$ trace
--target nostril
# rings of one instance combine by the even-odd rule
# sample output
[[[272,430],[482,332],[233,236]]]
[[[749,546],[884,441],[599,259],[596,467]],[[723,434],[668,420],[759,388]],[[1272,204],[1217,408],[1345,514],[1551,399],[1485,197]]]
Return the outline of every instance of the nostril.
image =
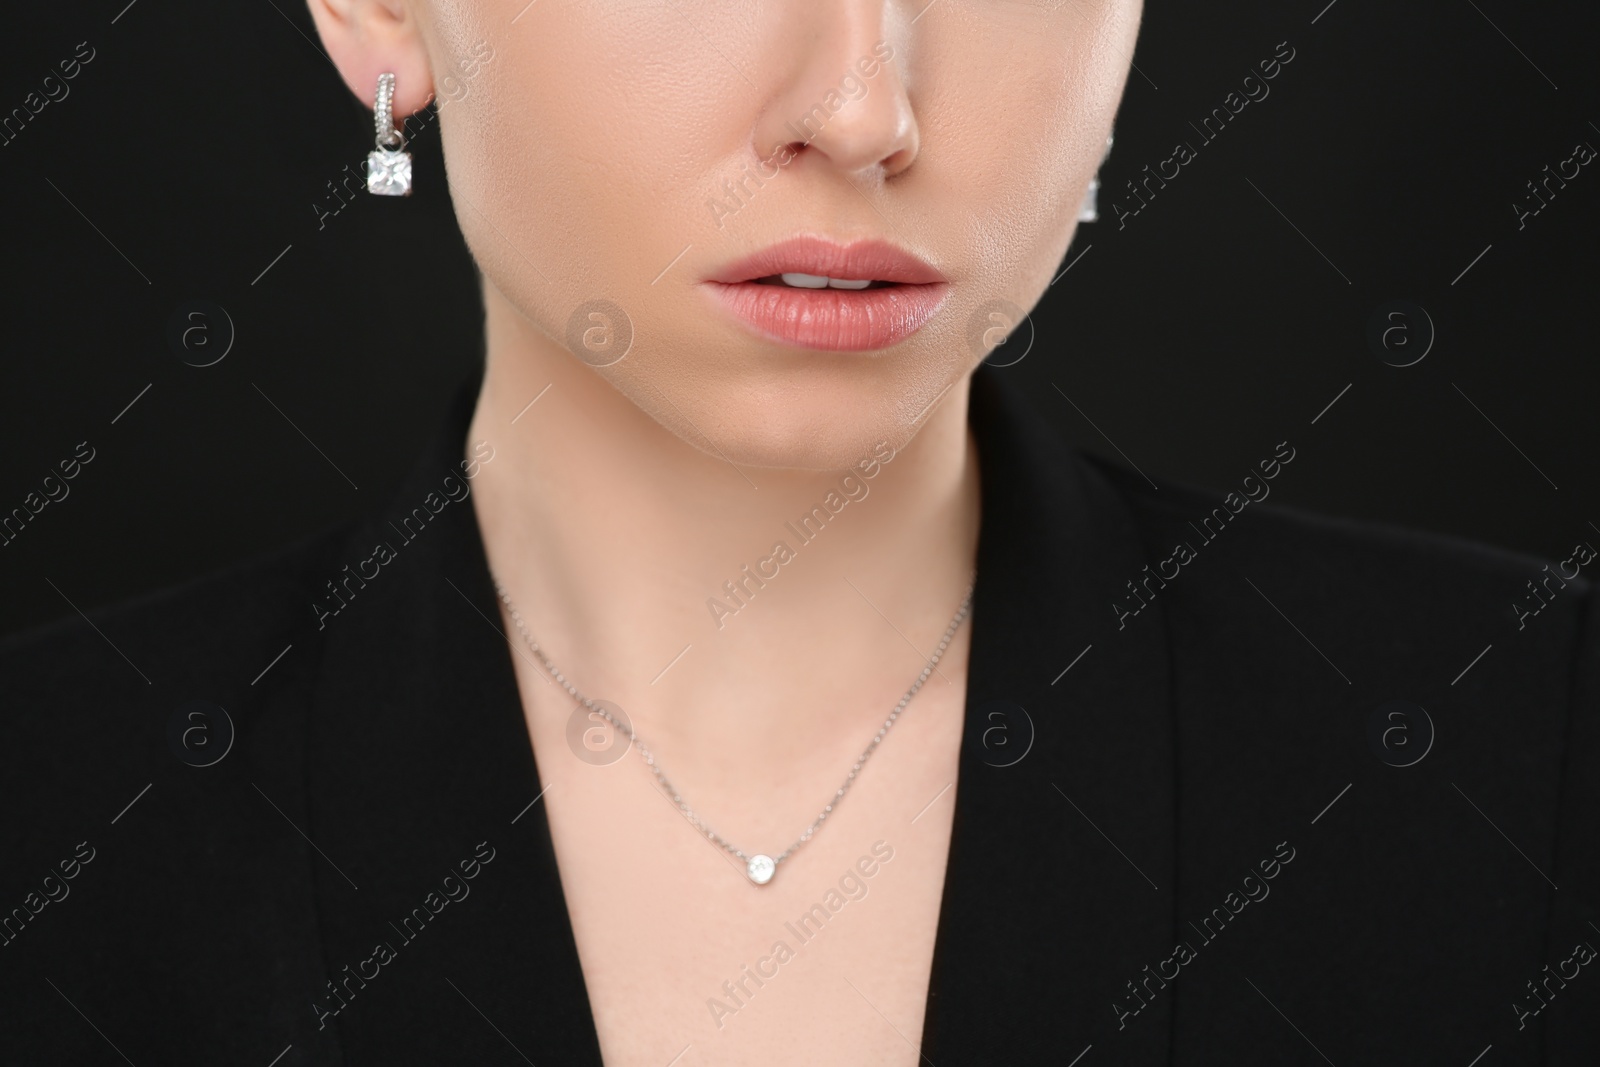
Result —
[[[881,164],[885,179],[892,179],[908,168],[914,160],[916,153],[915,148],[902,148],[892,153],[883,160]]]
[[[764,178],[775,176],[779,169],[787,167],[805,151],[809,142],[805,141],[791,141],[777,144],[768,155],[759,158],[759,174]]]

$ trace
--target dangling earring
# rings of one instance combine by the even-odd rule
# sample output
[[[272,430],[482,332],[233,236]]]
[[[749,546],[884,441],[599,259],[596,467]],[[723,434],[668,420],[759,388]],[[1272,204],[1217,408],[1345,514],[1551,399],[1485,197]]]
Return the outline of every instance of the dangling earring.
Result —
[[[393,125],[392,104],[395,77],[394,73],[384,73],[379,76],[375,106],[376,147],[369,155],[367,165],[368,193],[395,196],[409,196],[411,192],[411,156],[403,150],[405,145],[404,135]]]
[[[1079,222],[1093,222],[1098,221],[1097,197],[1100,185],[1098,168],[1096,173],[1091,179],[1086,191],[1085,198],[1081,206],[1078,218]],[[1109,156],[1113,141],[1113,131],[1108,133],[1105,152],[1102,158],[1101,167]]]

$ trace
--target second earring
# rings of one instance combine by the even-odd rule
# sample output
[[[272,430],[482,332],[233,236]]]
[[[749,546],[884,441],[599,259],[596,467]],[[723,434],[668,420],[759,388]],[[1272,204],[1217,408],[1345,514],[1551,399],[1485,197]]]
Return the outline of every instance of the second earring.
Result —
[[[1099,220],[1098,203],[1098,194],[1100,185],[1098,168],[1096,173],[1091,179],[1078,215],[1078,222],[1095,222]],[[1108,133],[1105,150],[1101,162],[1101,167],[1109,156],[1113,141],[1113,133]]]

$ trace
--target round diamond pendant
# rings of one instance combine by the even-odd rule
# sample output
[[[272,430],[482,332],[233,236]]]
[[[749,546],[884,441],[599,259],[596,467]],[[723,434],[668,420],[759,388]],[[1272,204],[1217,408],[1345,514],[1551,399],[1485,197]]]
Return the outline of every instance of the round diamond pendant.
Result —
[[[747,866],[747,873],[752,882],[758,885],[767,884],[772,878],[775,872],[776,863],[771,857],[764,855],[755,855],[749,859]]]

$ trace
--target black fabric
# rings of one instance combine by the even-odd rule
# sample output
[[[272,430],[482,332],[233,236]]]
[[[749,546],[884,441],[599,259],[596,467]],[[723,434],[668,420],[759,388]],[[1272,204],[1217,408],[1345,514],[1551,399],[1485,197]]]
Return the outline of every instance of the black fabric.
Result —
[[[1032,411],[1000,370],[979,370],[970,413],[980,452],[983,508],[965,733],[922,1051],[929,1064],[1472,1063],[1595,1063],[1600,1056],[1600,967],[1580,964],[1578,945],[1600,946],[1600,647],[1592,585],[1572,579],[1521,630],[1510,608],[1545,561],[1459,541],[1304,514],[1281,506],[1161,483],[1069,449]],[[214,577],[11,640],[0,651],[4,711],[0,983],[0,1063],[324,1064],[599,1063],[598,1046],[539,793],[541,789],[470,501],[447,502],[410,536],[398,524],[461,467],[475,381],[404,485],[368,518]],[[225,757],[204,768],[180,762],[168,733],[193,700],[223,707],[237,732]],[[336,614],[328,589],[383,541],[398,551]],[[1380,747],[1370,740],[1375,709],[1397,699],[1427,709],[1432,742],[1415,714]],[[441,905],[444,878],[466,867],[470,895]],[[1427,754],[1408,767],[1389,766],[1378,753]],[[436,892],[428,922],[400,928]]]

